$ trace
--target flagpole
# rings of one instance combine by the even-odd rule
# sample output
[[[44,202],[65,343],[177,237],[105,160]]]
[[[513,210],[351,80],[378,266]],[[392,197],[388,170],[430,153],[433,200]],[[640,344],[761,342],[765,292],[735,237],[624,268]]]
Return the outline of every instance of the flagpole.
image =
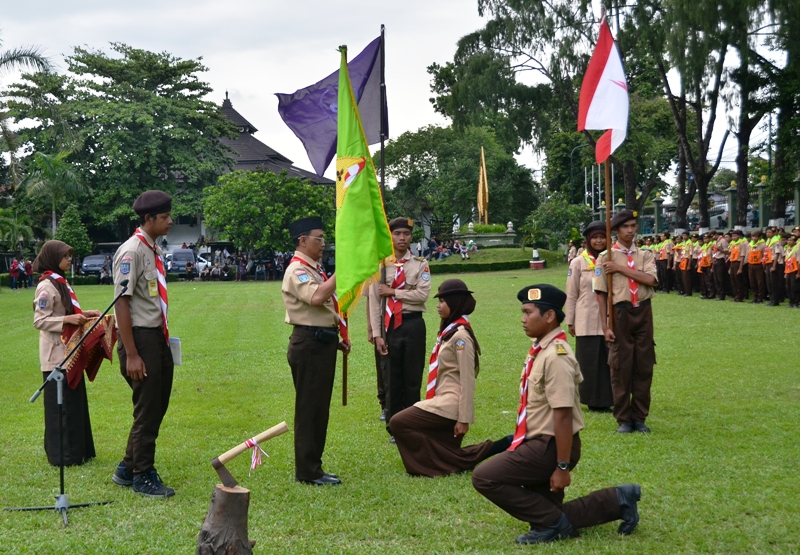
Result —
[[[386,97],[385,74],[385,25],[381,24],[380,72],[380,149],[381,171],[380,187],[382,200],[385,208],[385,168],[384,149],[385,139],[387,134],[386,125]],[[386,272],[385,259],[380,262],[380,274],[381,284],[386,284]],[[381,297],[381,320],[385,312],[388,299],[385,297]],[[381,338],[386,342],[386,334],[385,327],[381,324]]]
[[[611,217],[611,191],[609,186],[610,180],[610,163],[608,159],[604,162],[605,180],[605,203],[606,239],[607,261],[612,261]],[[606,272],[607,284],[607,292],[608,304],[607,308],[608,318],[608,327],[613,329],[613,305],[612,274]]]
[[[343,353],[343,359],[342,382],[342,406],[347,406],[347,392],[348,370],[348,353]],[[349,326],[347,317],[344,318],[345,324],[345,328]]]

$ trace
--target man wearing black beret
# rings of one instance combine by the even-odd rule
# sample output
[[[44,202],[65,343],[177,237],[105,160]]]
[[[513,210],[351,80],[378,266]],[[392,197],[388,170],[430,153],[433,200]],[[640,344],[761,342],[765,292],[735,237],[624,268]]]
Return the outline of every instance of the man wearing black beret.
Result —
[[[128,288],[114,307],[119,332],[118,353],[121,373],[132,389],[133,411],[134,420],[129,434],[125,456],[111,478],[116,484],[132,488],[135,493],[156,498],[165,498],[174,495],[174,489],[164,485],[154,466],[156,442],[162,421],[168,408],[173,380],[173,359],[169,344],[169,332],[167,324],[167,309],[168,303],[165,267],[161,250],[157,243],[158,237],[167,235],[171,227],[172,197],[162,191],[152,190],[141,194],[133,204],[133,209],[139,217],[139,226],[132,237],[120,246],[114,256],[113,269],[115,295],[122,291],[121,281],[129,280]]]
[[[614,401],[614,416],[618,423],[618,433],[651,432],[645,421],[649,413],[653,368],[656,362],[651,301],[657,281],[657,273],[652,252],[635,248],[634,241],[638,228],[635,214],[629,210],[622,210],[611,221],[611,230],[617,232],[617,240],[610,252],[601,253],[597,260],[594,282],[594,289],[597,294],[604,334],[609,347],[609,363]],[[612,275],[613,328],[608,325],[608,274]]]
[[[477,491],[512,516],[530,524],[530,530],[516,539],[517,543],[526,544],[546,543],[570,537],[579,529],[622,519],[618,532],[627,535],[633,532],[639,521],[637,505],[641,495],[641,486],[630,484],[600,490],[564,504],[564,489],[571,484],[570,470],[577,465],[581,455],[581,442],[579,433],[584,427],[577,385],[583,380],[580,369],[560,324],[564,318],[565,293],[552,285],[540,284],[524,288],[517,294],[522,306],[522,324],[526,335],[534,341],[526,358],[521,379],[517,424],[510,448],[476,467],[472,477],[473,485]]]

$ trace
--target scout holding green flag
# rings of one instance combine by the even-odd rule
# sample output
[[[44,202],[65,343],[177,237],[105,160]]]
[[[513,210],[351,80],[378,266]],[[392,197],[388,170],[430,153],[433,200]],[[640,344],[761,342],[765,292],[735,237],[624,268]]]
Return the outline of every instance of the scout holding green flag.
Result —
[[[340,312],[345,322],[350,309],[354,307],[361,293],[363,284],[378,273],[380,261],[393,254],[391,234],[384,210],[383,201],[371,155],[369,151],[349,75],[347,64],[347,47],[342,45],[338,93],[338,129],[336,171],[336,291]],[[343,373],[343,404],[346,404],[346,357]]]

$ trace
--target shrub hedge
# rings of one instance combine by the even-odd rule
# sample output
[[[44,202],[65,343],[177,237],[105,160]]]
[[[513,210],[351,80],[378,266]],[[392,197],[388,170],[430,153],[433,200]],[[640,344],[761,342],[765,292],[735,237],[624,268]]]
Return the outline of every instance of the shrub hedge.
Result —
[[[71,285],[99,285],[97,276],[91,275],[87,276],[76,276],[69,280]],[[10,273],[2,273],[0,276],[0,287],[11,287]],[[167,273],[167,283],[179,281],[178,275]],[[34,274],[34,288],[38,282],[39,276],[38,274]]]

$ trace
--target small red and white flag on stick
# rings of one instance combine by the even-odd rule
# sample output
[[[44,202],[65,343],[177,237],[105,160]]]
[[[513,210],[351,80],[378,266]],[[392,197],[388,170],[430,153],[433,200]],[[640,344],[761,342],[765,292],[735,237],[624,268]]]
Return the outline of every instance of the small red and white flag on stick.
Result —
[[[582,83],[579,102],[578,131],[589,130],[608,130],[596,142],[596,160],[598,164],[604,162],[625,140],[628,122],[629,104],[627,84],[621,57],[604,15],[601,20],[599,38]]]

